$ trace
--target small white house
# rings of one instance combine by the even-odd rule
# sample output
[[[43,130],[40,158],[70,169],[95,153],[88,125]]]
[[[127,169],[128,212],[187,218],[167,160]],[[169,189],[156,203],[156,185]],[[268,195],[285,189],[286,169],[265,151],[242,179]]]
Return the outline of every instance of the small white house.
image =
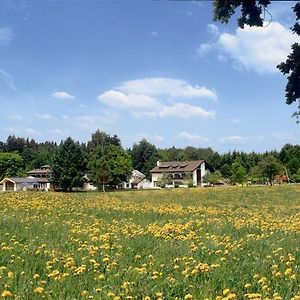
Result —
[[[152,182],[146,179],[144,174],[137,170],[133,170],[131,174],[131,175],[126,182],[121,183],[119,187],[121,188],[128,189],[136,189],[151,188],[152,186]]]
[[[204,176],[212,171],[212,169],[205,160],[198,160],[196,161],[188,161],[184,162],[176,161],[169,161],[165,162],[157,161],[157,165],[149,172],[152,174],[152,185],[154,188],[159,186],[159,182],[165,177],[169,183],[167,185],[182,185],[188,181],[192,181],[193,186],[201,186],[203,183],[203,176]]]
[[[48,178],[39,178],[29,177],[25,178],[17,177],[14,177],[10,178],[4,178],[0,183],[1,185],[2,183],[2,190],[5,191],[18,191],[30,189],[37,190],[49,190],[50,188],[50,183]]]

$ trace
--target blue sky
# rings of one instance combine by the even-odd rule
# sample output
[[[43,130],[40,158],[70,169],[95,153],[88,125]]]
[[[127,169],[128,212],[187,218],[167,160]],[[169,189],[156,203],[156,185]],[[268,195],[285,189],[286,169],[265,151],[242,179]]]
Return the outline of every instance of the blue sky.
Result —
[[[120,137],[126,148],[144,137],[159,147],[184,146],[210,147],[221,152],[232,150],[259,151],[278,149],[286,143],[297,143],[300,137],[299,126],[291,116],[297,107],[285,105],[284,92],[286,80],[276,68],[277,63],[281,62],[289,52],[290,46],[297,38],[288,30],[294,20],[290,3],[272,3],[270,9],[272,20],[267,15],[265,28],[253,28],[237,29],[234,19],[227,25],[212,22],[212,6],[210,2],[164,1],[1,1],[0,17],[0,140],[5,140],[9,134],[37,139],[38,141],[51,140],[59,141],[69,136],[82,142],[86,142],[97,128]]]

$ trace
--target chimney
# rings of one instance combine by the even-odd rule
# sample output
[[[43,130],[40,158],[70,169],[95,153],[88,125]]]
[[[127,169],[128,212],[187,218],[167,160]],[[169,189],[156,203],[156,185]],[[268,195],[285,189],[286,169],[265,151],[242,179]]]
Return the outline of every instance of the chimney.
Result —
[[[161,164],[161,163],[158,159],[157,164],[158,168]]]

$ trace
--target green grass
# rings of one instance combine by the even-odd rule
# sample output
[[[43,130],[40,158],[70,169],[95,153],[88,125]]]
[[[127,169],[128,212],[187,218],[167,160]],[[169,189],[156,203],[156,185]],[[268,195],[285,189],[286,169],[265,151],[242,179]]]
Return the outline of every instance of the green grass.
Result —
[[[0,193],[0,295],[20,299],[156,299],[300,299],[299,285],[300,253],[300,186],[278,186],[274,187],[247,187],[163,190],[99,193]]]

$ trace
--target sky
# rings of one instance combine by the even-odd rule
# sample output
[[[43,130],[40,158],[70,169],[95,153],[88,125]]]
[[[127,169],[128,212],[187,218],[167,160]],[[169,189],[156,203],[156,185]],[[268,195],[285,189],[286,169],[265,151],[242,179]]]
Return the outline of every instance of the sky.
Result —
[[[69,136],[85,143],[97,129],[119,136],[124,147],[130,147],[143,138],[160,147],[211,147],[221,153],[234,150],[261,152],[281,148],[285,143],[299,144],[300,126],[292,116],[298,105],[286,105],[285,97],[286,78],[276,69],[276,65],[285,59],[292,43],[300,40],[289,29],[293,23],[292,3],[276,1],[271,4],[265,17],[264,28],[253,27],[237,28],[235,16],[227,25],[213,21],[212,5],[210,1],[51,1],[0,0],[0,140],[5,141],[8,135],[32,138],[38,141],[53,140],[59,142]]]

